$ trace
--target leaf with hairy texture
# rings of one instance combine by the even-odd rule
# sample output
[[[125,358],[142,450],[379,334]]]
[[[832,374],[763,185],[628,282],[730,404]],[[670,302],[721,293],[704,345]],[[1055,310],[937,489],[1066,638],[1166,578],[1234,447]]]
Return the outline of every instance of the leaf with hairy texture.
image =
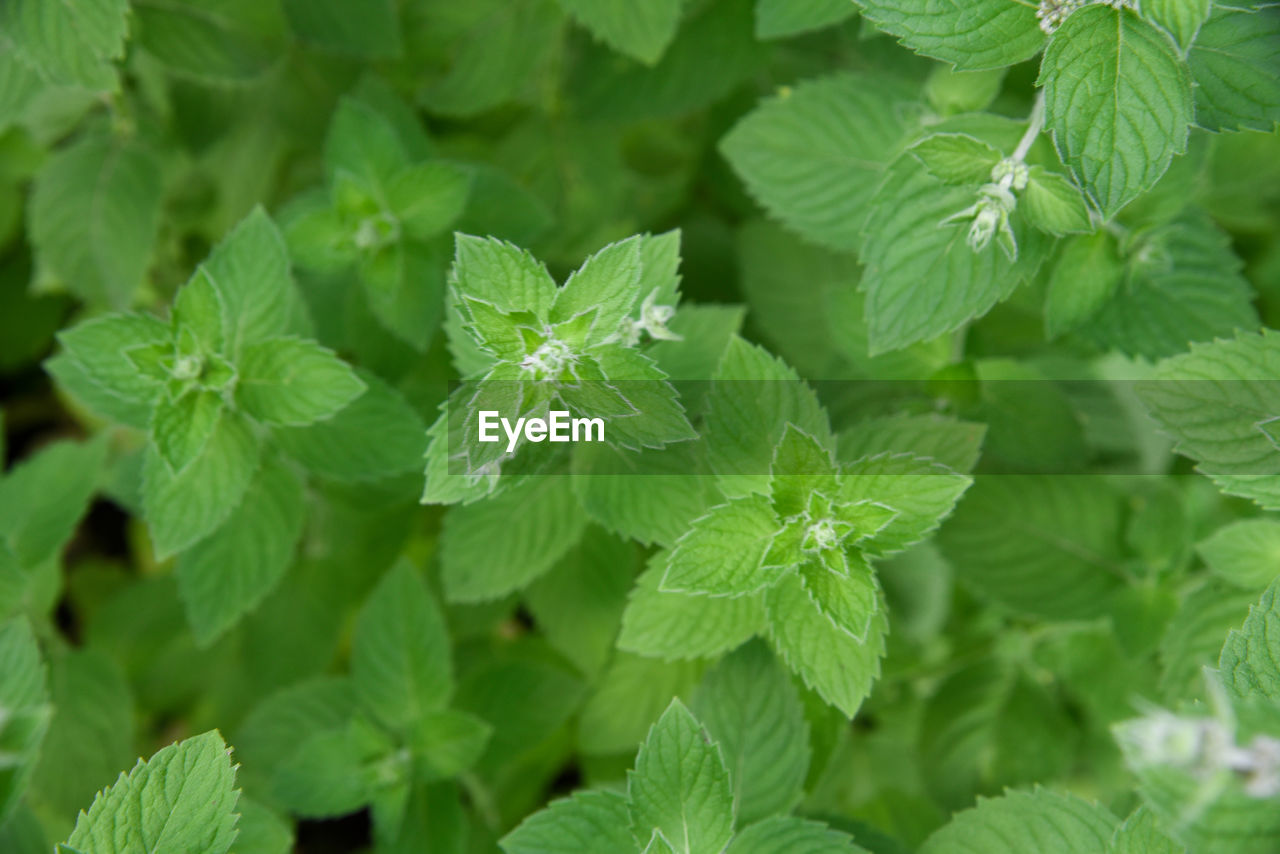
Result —
[[[1188,53],[1188,62],[1195,85],[1196,124],[1210,130],[1255,130],[1265,132],[1273,130],[1280,119],[1280,10],[1272,6],[1261,6],[1253,11],[1236,9],[1227,4],[1214,6],[1210,16],[1200,29]]]
[[[1012,0],[870,0],[856,0],[864,17],[911,49],[930,57],[952,63],[960,70],[976,70],[1009,66],[1028,59],[1038,53],[1045,40],[1037,22],[1034,5]]]
[[[763,599],[760,595],[721,597],[663,592],[660,587],[670,552],[662,551],[655,555],[648,570],[637,580],[622,618],[622,628],[617,640],[618,649],[665,659],[694,659],[713,656],[736,647],[763,629],[765,622]]]
[[[1104,808],[1073,795],[1058,794],[1044,789],[1037,789],[1031,792],[1012,791],[999,798],[980,800],[977,806],[955,815],[949,823],[930,836],[921,849],[921,854],[957,854],[978,850],[992,854],[1018,854],[1025,851],[1036,851],[1045,854],[1091,854],[1104,850],[1118,823],[1114,816]]]

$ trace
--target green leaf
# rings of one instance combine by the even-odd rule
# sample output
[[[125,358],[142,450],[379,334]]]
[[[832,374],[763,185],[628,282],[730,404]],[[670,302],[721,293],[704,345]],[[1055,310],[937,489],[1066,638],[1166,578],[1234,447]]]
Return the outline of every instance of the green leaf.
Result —
[[[1141,9],[1143,15],[1169,32],[1184,50],[1191,45],[1205,20],[1209,17],[1213,0],[1149,0]]]
[[[1038,166],[1031,166],[1028,184],[1020,201],[1021,207],[1030,222],[1038,228],[1056,236],[1092,231],[1092,227],[1088,208],[1079,190],[1066,177]]]
[[[673,700],[667,710],[653,727],[637,755],[635,770],[628,773],[628,795],[633,836],[640,845],[649,847],[653,838],[658,837],[677,854],[716,854],[725,848],[733,834],[734,806],[732,789],[719,746],[709,741],[699,723],[679,700]]]
[[[327,51],[369,59],[398,57],[401,52],[401,39],[396,4],[391,0],[375,0],[357,7],[339,0],[284,0],[283,7],[293,32],[302,40]]]
[[[354,179],[362,190],[380,195],[389,192],[394,177],[408,166],[408,156],[393,124],[372,106],[353,97],[344,97],[340,101],[331,120],[324,147],[324,157],[326,172],[332,185],[341,178]]]
[[[223,305],[226,352],[233,358],[247,344],[278,336],[296,335],[305,337],[311,334],[305,306],[292,278],[288,250],[283,236],[274,222],[261,207],[256,207],[224,237],[201,267],[215,285]]]
[[[1259,588],[1266,586],[1280,574],[1280,521],[1263,518],[1237,520],[1224,526],[1196,545],[1196,550],[1212,572],[1222,578],[1239,586]]]
[[[132,5],[134,40],[174,74],[201,82],[224,85],[249,82],[265,74],[284,54],[285,19],[279,4],[263,4],[248,0],[137,0]]]
[[[358,697],[374,716],[392,729],[402,729],[448,704],[453,690],[453,680],[448,637],[442,615],[419,573],[406,561],[400,561],[388,572],[372,593],[359,614],[352,654],[352,678]]]
[[[828,827],[822,823],[791,816],[778,816],[755,823],[736,834],[725,854],[774,854],[778,852],[804,852],[808,854],[865,854],[864,849],[856,845],[851,837]]]
[[[1218,5],[1200,29],[1188,53],[1187,59],[1195,85],[1196,125],[1211,130],[1256,130],[1266,132],[1273,130],[1280,118],[1280,10],[1267,6],[1260,6],[1254,11],[1237,10],[1225,5]]]
[[[1164,697],[1175,700],[1203,697],[1205,681],[1204,669],[1220,661],[1224,638],[1243,623],[1255,602],[1256,591],[1242,590],[1210,577],[1192,585],[1179,602],[1159,641],[1159,654],[1165,664],[1158,683]]]
[[[809,731],[799,695],[788,673],[778,664],[765,643],[757,641],[737,649],[708,673],[692,699],[692,710],[720,746],[733,787],[737,823],[745,825],[774,814],[787,812],[800,797],[810,758]]]
[[[106,136],[89,135],[58,151],[37,174],[29,214],[29,228],[36,255],[36,279],[43,288],[63,288],[91,303],[119,308],[128,308],[147,275],[159,226],[163,186],[157,157],[140,143],[118,141]],[[25,3],[21,5],[60,8],[61,4]]]
[[[279,448],[316,474],[341,481],[375,480],[418,470],[427,444],[424,425],[417,413],[398,391],[370,373],[359,373],[359,379],[367,388],[362,394],[331,418],[302,427],[275,429],[272,437]],[[368,441],[369,436],[377,436],[377,442]]]
[[[1190,75],[1169,38],[1129,10],[1096,5],[1073,12],[1056,32],[1044,55],[1039,80],[1045,91],[1046,121],[1063,161],[1107,220],[1150,187],[1163,175],[1173,156],[1185,150],[1189,124],[1193,118]]]
[[[938,414],[911,415],[902,414],[863,419],[838,434],[838,459],[853,462],[882,453],[905,453],[934,460],[956,472],[969,472],[977,464],[986,432],[986,426]]]
[[[251,775],[266,775],[267,781],[302,752],[308,739],[318,734],[344,727],[355,713],[356,701],[350,680],[345,677],[322,676],[305,680],[275,691],[257,702],[249,712],[240,727],[237,738],[237,756],[244,764],[243,772],[247,778]]]
[[[287,821],[253,800],[242,796],[236,805],[240,815],[237,825],[238,831],[233,854],[287,854],[294,849],[294,835],[292,827]]]
[[[796,575],[789,575],[765,593],[769,636],[775,648],[793,671],[797,672],[808,686],[850,718],[854,716],[880,672],[880,659],[884,654],[887,620],[883,604],[877,609],[865,641],[859,642],[835,627],[829,619],[818,610]]]
[[[106,461],[107,443],[99,439],[84,443],[61,441],[50,444],[12,468],[0,481],[0,540],[6,540],[19,565],[24,568],[34,567],[56,556],[71,537],[97,488]]]
[[[385,734],[363,718],[358,717],[342,727],[309,735],[289,762],[277,770],[274,780],[276,797],[291,811],[305,818],[331,818],[356,811],[370,802],[378,766],[387,764],[393,746]]]
[[[30,626],[24,617],[0,622],[0,706],[6,710],[5,718],[0,724],[0,754],[6,759],[0,766],[0,825],[4,824],[25,790],[49,722],[50,712],[45,670]]]
[[[260,441],[246,421],[230,413],[224,413],[199,455],[179,473],[174,473],[154,449],[149,448],[144,457],[142,493],[143,514],[151,529],[154,550],[161,559],[191,546],[221,526],[240,504],[259,464]]]
[[[1091,854],[1104,850],[1118,822],[1105,808],[1085,801],[1076,796],[1037,789],[1031,792],[1013,791],[998,798],[980,801],[976,807],[957,814],[950,822],[931,836],[921,848],[921,854],[951,854],[979,850],[992,854],[1015,854],[1026,851],[1036,851],[1045,854]]]
[[[1093,234],[1076,236],[1064,242],[1050,277],[1044,310],[1047,337],[1054,338],[1082,326],[1102,309],[1115,295],[1124,277],[1125,269],[1114,237],[1104,230]]]
[[[610,535],[595,527],[589,527],[577,545],[546,574],[533,583],[525,593],[524,600],[549,644],[577,666],[584,674],[593,675],[602,670],[610,656],[628,594],[632,587],[636,562],[636,552],[633,545]]]
[[[500,840],[499,844],[506,854],[593,854],[602,850],[624,854],[638,854],[639,850],[630,834],[628,804],[624,794],[608,790],[577,791],[569,797],[554,801],[542,810],[528,817],[517,827]]]
[[[1238,698],[1261,697],[1274,700],[1280,697],[1280,610],[1276,597],[1278,584],[1274,581],[1263,593],[1257,604],[1250,607],[1248,616],[1241,627],[1230,632],[1223,646],[1218,666],[1224,686],[1231,695]]]
[[[586,525],[573,494],[570,478],[547,474],[529,479],[486,502],[451,508],[446,515],[441,534],[440,549],[443,587],[448,601],[472,602],[498,598],[524,586],[550,569],[580,538]]]
[[[444,253],[438,243],[422,244],[412,241],[404,241],[384,248],[374,255],[365,257],[359,268],[360,279],[371,310],[380,323],[406,343],[420,351],[426,349],[439,325],[441,308],[441,298],[445,290]]]
[[[447,778],[455,776],[473,766],[484,752],[493,730],[488,723],[467,712],[446,709],[427,713],[417,719],[412,736],[412,745],[416,756],[420,757],[429,778]]]
[[[860,290],[865,291],[870,353],[874,355],[901,348],[952,331],[1008,297],[1023,282],[1036,272],[1046,252],[1046,241],[1039,232],[1026,228],[1015,214],[1010,223],[1018,251],[1014,262],[992,242],[977,252],[966,243],[969,222],[943,222],[973,205],[979,199],[973,187],[949,186],[932,176],[916,158],[906,155],[893,164],[868,204],[862,260],[865,266]]]
[[[1028,59],[1038,53],[1046,38],[1038,26],[1034,5],[998,0],[924,0],[857,0],[864,17],[886,32],[900,39],[904,45],[922,54],[951,63],[961,70],[974,70],[1009,66]]]
[[[456,235],[456,254],[450,274],[450,284],[460,297],[467,297],[487,303],[503,313],[527,311],[537,316],[546,316],[557,296],[557,286],[544,265],[526,251],[504,241],[467,235]]]
[[[57,333],[63,349],[63,358],[73,361],[79,374],[103,392],[107,410],[102,413],[136,427],[145,428],[159,387],[154,380],[142,374],[126,354],[130,348],[152,345],[163,346],[172,342],[169,326],[151,315],[125,314],[111,314],[89,320]],[[61,380],[59,372],[49,363],[50,370]],[[140,421],[136,413],[145,413]]]
[[[1098,604],[1122,588],[1123,580],[1119,551],[1120,498],[1104,481],[1092,476],[1045,475],[995,475],[980,478],[939,535],[940,546],[956,568],[958,579],[983,597],[1013,609],[1051,619],[1085,619],[1097,614]]]
[[[927,790],[943,804],[956,809],[971,803],[975,795],[993,795],[1008,787],[1059,777],[1068,770],[1077,749],[1076,725],[1052,692],[1018,667],[992,658],[959,668],[942,680],[930,698],[921,721],[921,768]]]
[[[0,47],[14,51],[18,60],[33,70],[44,80],[57,85],[76,86],[95,91],[112,92],[117,89],[117,77],[113,62],[123,58],[127,31],[128,4],[122,0],[95,0],[73,6],[62,3],[48,3],[41,0],[15,0],[0,11]]]
[[[980,71],[957,71],[939,63],[931,71],[925,83],[925,92],[931,105],[944,116],[980,111],[988,107],[1000,92],[1004,81],[1005,69],[999,68]]]
[[[1131,251],[1126,265],[1128,281],[1082,331],[1104,346],[1152,358],[1184,353],[1189,342],[1208,341],[1258,327],[1259,322],[1253,306],[1254,293],[1226,234],[1200,213],[1189,213],[1174,222],[1151,231]]]
[[[657,0],[641,4],[631,3],[626,0],[558,0],[565,11],[598,38],[620,52],[648,65],[655,64],[675,36],[683,8],[682,0]]]
[[[970,477],[959,474],[936,462],[909,454],[880,453],[843,466],[837,500],[850,504],[861,502],[882,505],[897,512],[890,521],[861,543],[858,547],[871,556],[881,556],[900,551],[926,537],[947,516],[972,482]]]
[[[124,673],[116,662],[96,649],[80,649],[50,659],[50,696],[53,712],[31,780],[27,800],[45,813],[57,813],[68,819],[93,800],[96,793],[114,781],[122,768],[128,768],[137,758],[134,745],[134,702]]]
[[[246,347],[238,364],[239,378],[236,388],[236,403],[250,415],[267,424],[287,426],[302,426],[331,417],[365,392],[367,388],[350,367],[331,351],[309,340],[293,338],[275,338],[261,341]]]
[[[592,695],[582,709],[578,721],[578,748],[585,754],[631,753],[675,696],[687,696],[697,683],[704,667],[698,662],[669,663],[622,653],[615,656]]]
[[[224,410],[224,403],[220,395],[211,391],[194,389],[173,400],[166,394],[160,396],[155,407],[150,427],[150,434],[160,455],[176,476],[198,457],[215,430]]]
[[[444,161],[432,161],[406,167],[394,175],[388,188],[388,204],[408,235],[422,241],[442,233],[456,221],[466,207],[471,186],[471,176],[467,168]]]
[[[1257,334],[1239,334],[1235,338],[1191,346],[1190,352],[1161,363],[1152,382],[1139,384],[1137,392],[1149,411],[1166,432],[1176,440],[1176,450],[1198,462],[1198,470],[1212,477],[1222,491],[1249,498],[1269,509],[1280,509],[1280,448],[1262,427],[1280,412],[1280,391],[1273,379],[1280,373],[1280,334],[1267,331]]]
[[[954,133],[937,133],[924,138],[910,147],[909,151],[922,162],[932,175],[950,184],[984,183],[990,181],[993,167],[1002,159],[1002,154],[987,143],[966,134]]]
[[[861,222],[880,175],[914,133],[919,112],[911,91],[888,79],[865,75],[842,74],[809,81],[762,102],[723,138],[719,148],[756,200],[776,219],[805,238],[839,251],[859,248]]]
[[[180,594],[197,643],[206,647],[257,606],[275,588],[292,562],[305,520],[306,502],[301,479],[290,469],[278,463],[268,463],[256,475],[240,505],[217,531],[182,553],[178,560],[176,573]]]
[[[811,559],[800,567],[799,575],[803,586],[813,603],[835,628],[861,643],[866,641],[874,618],[880,607],[879,596],[880,590],[870,566],[860,553],[853,551],[848,554],[836,553],[834,560],[825,554],[819,559]],[[837,568],[833,568],[829,563],[835,563]]]
[[[756,0],[755,11],[755,36],[763,40],[787,37],[814,30],[822,29],[839,23],[857,14],[857,6],[847,0]]]
[[[663,551],[655,555],[648,570],[638,578],[623,616],[622,628],[617,640],[618,649],[666,659],[692,659],[713,656],[736,647],[763,629],[765,619],[763,601],[761,596],[717,597],[662,592],[660,585],[671,552]]]
[[[586,341],[588,345],[597,344],[617,331],[623,319],[630,315],[640,299],[639,286],[642,271],[641,240],[634,237],[605,247],[589,258],[569,278],[556,294],[550,313],[551,323],[561,323],[594,310],[595,314]]]
[[[667,569],[659,588],[662,592],[693,593],[715,596],[742,596],[757,592],[776,581],[777,570],[764,567],[762,563],[780,524],[768,499],[751,494],[714,507],[705,515],[694,521],[688,530],[676,543],[667,562]]]
[[[1106,854],[1185,854],[1185,849],[1173,841],[1164,833],[1154,812],[1145,807],[1139,807],[1117,828],[1106,849]]]
[[[235,839],[237,815],[234,811],[238,793],[233,789],[235,776],[226,744],[215,730],[163,748],[146,761],[140,760],[128,775],[122,774],[115,784],[98,795],[86,814],[82,811],[66,844],[96,854],[131,854],[143,851],[188,851],[194,854],[226,854]]]

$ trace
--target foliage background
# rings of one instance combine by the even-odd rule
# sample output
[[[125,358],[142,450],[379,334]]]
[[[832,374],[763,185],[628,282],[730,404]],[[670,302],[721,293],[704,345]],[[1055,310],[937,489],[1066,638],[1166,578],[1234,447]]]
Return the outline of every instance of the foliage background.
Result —
[[[1183,148],[1175,128],[1132,157],[1145,178],[1126,190],[1085,176],[1096,210],[1082,236],[1053,238],[1018,221],[1021,273],[980,270],[963,281],[998,283],[939,322],[913,316],[967,287],[925,245],[943,216],[972,203],[972,189],[922,201],[881,182],[923,168],[902,150],[934,128],[976,134],[1009,153],[1033,109],[1044,37],[931,40],[907,3],[818,0],[473,0],[96,0],[71,8],[51,0],[0,3],[0,368],[8,474],[0,483],[0,611],[11,656],[29,623],[47,672],[36,744],[0,715],[0,783],[0,851],[47,851],[120,771],[172,741],[217,727],[238,752],[242,821],[234,851],[484,851],[549,800],[589,786],[618,787],[652,724],[679,694],[724,747],[738,734],[743,752],[809,758],[737,806],[740,823],[784,811],[828,822],[872,852],[913,851],[977,797],[1039,782],[1103,805],[1102,836],[1143,801],[1163,817],[1196,808],[1208,818],[1149,832],[1201,851],[1273,851],[1280,825],[1258,818],[1244,834],[1213,810],[1274,809],[1274,800],[1238,800],[1239,779],[1185,761],[1163,789],[1140,756],[1127,766],[1110,727],[1143,711],[1135,696],[1200,718],[1212,694],[1200,676],[1276,576],[1275,488],[1199,477],[1157,426],[1125,389],[1199,342],[1236,338],[1242,370],[1215,379],[1275,379],[1277,339],[1257,331],[1280,322],[1280,71],[1275,10],[1246,3],[1243,100],[1214,100],[1205,76],[1195,79],[1198,114]],[[979,475],[938,536],[875,565],[887,606],[887,652],[863,690],[839,699],[796,676],[760,640],[715,663],[742,640],[616,640],[641,570],[721,496],[689,496],[656,523],[602,497],[549,487],[515,512],[499,498],[456,506],[420,505],[428,426],[473,352],[445,288],[456,232],[496,236],[530,250],[559,281],[612,241],[679,230],[680,307],[672,327],[685,334],[687,379],[709,379],[734,335],[762,344],[808,381],[876,379],[884,398],[853,400],[814,382],[844,449],[914,451]],[[167,502],[143,496],[147,424],[94,397],[55,334],[125,309],[165,317],[181,285],[239,225],[270,230],[262,211],[283,224],[312,337],[354,366],[376,401],[330,431],[276,430],[272,473],[287,495],[265,531],[156,531]],[[382,133],[441,199],[450,175],[466,175],[465,200],[428,211],[378,263],[326,256],[329,232],[298,226],[341,195],[325,149],[367,146]],[[360,730],[342,675],[358,667],[362,619],[405,629],[395,649],[431,648],[434,608],[443,612],[450,704],[425,736]],[[1167,1],[1143,9],[1112,11],[1195,71],[1190,4]],[[1014,817],[1077,807],[1043,792],[996,801]],[[250,248],[224,262],[252,290],[267,256]],[[1272,713],[1236,709],[1244,733],[1280,734]],[[863,301],[886,288],[909,305],[900,321]],[[884,284],[897,252],[920,260],[899,291]],[[769,726],[726,722],[727,708],[756,704]],[[246,588],[229,592],[220,567],[255,566]],[[1030,160],[1068,174],[1044,134]],[[1235,640],[1243,660],[1273,602]],[[1209,369],[1174,358],[1163,377]],[[1259,412],[1280,416],[1272,390]],[[963,826],[927,844],[947,848]],[[1140,810],[1127,833],[1148,833]]]

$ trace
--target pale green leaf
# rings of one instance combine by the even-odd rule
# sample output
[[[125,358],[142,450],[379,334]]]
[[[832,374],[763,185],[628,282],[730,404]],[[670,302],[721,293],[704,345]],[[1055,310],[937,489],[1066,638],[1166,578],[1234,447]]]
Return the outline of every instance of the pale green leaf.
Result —
[[[104,393],[110,410],[102,413],[132,426],[145,428],[159,387],[153,379],[142,374],[126,353],[128,349],[150,345],[163,346],[171,342],[169,326],[151,315],[131,314],[112,314],[95,318],[59,332],[57,336],[65,357],[73,361],[78,370]],[[145,412],[146,416],[140,421],[133,417],[134,412]]]
[[[627,0],[559,0],[560,4],[574,19],[611,47],[648,65],[656,63],[675,36],[683,8],[683,0],[654,0],[642,3],[634,3]]]
[[[1030,170],[1029,180],[1020,200],[1020,207],[1030,222],[1038,228],[1056,236],[1092,231],[1089,210],[1079,190],[1064,176],[1034,165]]]
[[[1210,569],[1220,577],[1239,586],[1260,588],[1266,586],[1280,574],[1280,521],[1264,518],[1238,520],[1220,528],[1196,546],[1196,550]]]
[[[730,654],[708,673],[692,699],[691,708],[720,747],[732,782],[738,824],[743,825],[789,810],[800,795],[810,759],[809,729],[795,684],[764,643],[758,640]]]
[[[768,499],[757,495],[750,495],[716,506],[694,521],[689,529],[676,543],[667,562],[667,570],[659,588],[662,592],[695,593],[716,596],[742,596],[757,592],[776,580],[778,568],[766,569],[762,564],[771,543],[781,525]]]
[[[33,567],[57,555],[73,534],[97,487],[104,468],[109,445],[100,438],[94,441],[82,443],[63,441],[52,443],[16,465],[0,481],[0,540],[5,539],[18,563],[25,568]]]
[[[1117,828],[1106,849],[1106,854],[1185,854],[1185,849],[1173,841],[1164,833],[1154,812],[1145,807],[1139,807]]]
[[[589,345],[598,343],[616,332],[623,319],[629,315],[640,300],[639,285],[642,271],[641,240],[634,237],[627,240],[607,246],[586,260],[580,268],[574,272],[556,294],[550,313],[550,322],[561,323],[584,313],[595,312],[586,340]]]
[[[193,389],[174,400],[164,393],[156,402],[150,426],[150,435],[160,455],[176,476],[198,457],[215,430],[225,408],[223,399],[215,392],[199,389]]]
[[[122,0],[89,0],[74,4],[41,0],[13,0],[0,11],[0,47],[14,51],[18,59],[50,83],[106,92],[116,90],[118,83],[113,63],[123,57],[128,25],[128,4]]]
[[[554,801],[542,810],[528,817],[517,827],[500,840],[500,845],[505,854],[596,854],[602,850],[618,854],[638,854],[639,850],[630,834],[628,806],[625,795],[610,790],[587,790],[576,792],[570,797]]]
[[[901,414],[864,419],[838,434],[838,457],[841,461],[853,462],[882,453],[906,453],[934,460],[957,472],[969,472],[977,465],[986,431],[986,426],[938,414],[911,415]]]
[[[239,376],[236,388],[236,403],[256,420],[272,425],[301,426],[331,417],[365,392],[367,388],[350,367],[331,351],[309,340],[293,338],[273,338],[254,343],[245,348],[238,363]]]
[[[1151,188],[1165,171],[1174,155],[1185,151],[1189,125],[1193,117],[1190,76],[1170,38],[1129,10],[1096,4],[1072,13],[1057,31],[1045,52],[1039,79],[1045,90],[1046,121],[1062,159],[1107,220],[1140,194]]]
[[[450,601],[471,602],[497,598],[521,588],[550,569],[579,539],[586,525],[573,494],[570,477],[547,475],[534,477],[508,489],[490,501],[451,508],[445,517],[439,545],[445,594]]]
[[[504,241],[459,234],[456,238],[456,254],[450,274],[450,284],[458,295],[489,303],[501,312],[528,311],[540,316],[547,314],[557,296],[557,286],[545,266],[526,251]]]
[[[883,604],[876,611],[865,641],[860,643],[838,629],[815,606],[796,575],[786,577],[765,594],[769,637],[779,653],[793,671],[797,672],[808,686],[850,718],[854,716],[880,672],[880,660],[884,653],[887,621]]]
[[[1076,236],[1064,242],[1051,273],[1044,308],[1046,333],[1051,339],[1082,326],[1108,303],[1116,293],[1124,277],[1125,270],[1114,236],[1104,231],[1093,234]]]
[[[1241,627],[1230,632],[1223,646],[1218,667],[1224,686],[1233,696],[1241,698],[1261,697],[1273,700],[1280,698],[1280,606],[1276,602],[1277,584],[1273,582],[1263,593],[1257,604],[1250,607],[1248,616]]]
[[[758,39],[773,39],[787,37],[814,30],[822,29],[839,23],[857,14],[857,6],[850,0],[756,0],[755,11],[755,34]]]
[[[884,506],[896,512],[889,522],[858,546],[869,555],[877,556],[895,553],[925,538],[947,516],[971,483],[970,477],[952,471],[942,464],[910,454],[880,453],[843,466],[839,484],[838,499],[846,503],[867,502]]]
[[[788,816],[779,816],[757,822],[736,834],[725,854],[775,854],[779,852],[791,852],[807,854],[865,854],[865,850],[855,844],[852,838],[819,822]]]
[[[1184,49],[1192,44],[1201,26],[1210,15],[1213,0],[1148,0],[1141,7],[1142,13],[1153,22],[1167,30]]]
[[[898,38],[908,47],[922,54],[951,63],[961,70],[996,68],[1016,64],[1037,54],[1046,39],[1037,22],[1034,5],[1013,0],[864,0],[857,0],[864,17],[886,32]]]
[[[259,605],[278,583],[291,563],[301,534],[307,508],[301,479],[290,469],[277,463],[268,463],[257,473],[241,504],[217,531],[182,553],[178,560],[176,574],[180,593],[194,636],[199,644],[206,646]]]
[[[1196,124],[1210,130],[1256,130],[1265,132],[1273,130],[1280,119],[1280,10],[1272,6],[1260,6],[1253,12],[1231,8],[1227,3],[1215,6],[1209,18],[1200,29],[1188,54],[1188,62],[1195,85]]]
[[[89,135],[60,150],[43,167],[36,178],[29,214],[30,236],[36,252],[37,280],[43,288],[60,287],[92,303],[120,308],[128,307],[146,278],[160,219],[162,195],[161,171],[156,156],[138,142],[123,142],[97,135]],[[35,2],[53,9],[63,4]]]
[[[628,795],[633,836],[641,846],[648,846],[656,834],[677,854],[720,854],[733,834],[734,803],[731,785],[719,746],[710,742],[699,723],[679,700],[673,700],[667,710],[653,727],[637,755],[635,769],[628,774]]]
[[[0,724],[0,753],[5,760],[0,766],[0,826],[9,817],[27,785],[49,722],[50,711],[45,669],[30,625],[25,618],[13,618],[0,624],[0,705],[6,713]]]
[[[861,221],[880,175],[913,134],[919,110],[909,90],[888,79],[864,75],[842,74],[807,82],[767,100],[741,120],[721,141],[721,150],[757,201],[775,218],[809,240],[841,251],[859,247]]]
[[[93,854],[142,854],[155,851],[184,851],[193,854],[226,854],[235,839],[237,815],[234,811],[239,792],[233,789],[235,773],[231,764],[230,753],[219,734],[213,730],[161,749],[147,761],[140,760],[128,775],[122,774],[115,784],[100,793],[86,813],[82,811],[66,844]]]
[[[453,690],[453,680],[449,641],[443,617],[419,572],[403,559],[385,575],[362,608],[357,624],[352,653],[352,680],[359,699],[377,719],[394,729],[404,729],[428,713],[439,710],[448,704]]]
[[[622,653],[616,655],[581,711],[577,729],[578,747],[585,754],[631,753],[644,738],[650,727],[668,707],[673,697],[686,696],[697,683],[703,668],[699,662],[665,662]]]
[[[924,138],[910,147],[909,151],[922,162],[932,175],[950,184],[984,183],[991,180],[992,169],[1002,158],[1002,154],[987,143],[969,135],[957,133],[937,133]]]
[[[1086,801],[1074,795],[1065,795],[1042,789],[1030,792],[1012,791],[999,798],[980,801],[976,807],[957,814],[950,822],[931,836],[921,848],[921,854],[960,854],[979,850],[988,854],[1019,854],[1033,850],[1042,854],[1094,854],[1104,850],[1118,823],[1115,817],[1103,807]]]
[[[471,176],[467,168],[444,161],[431,161],[406,167],[392,177],[388,192],[388,204],[407,234],[414,238],[424,240],[442,233],[457,220],[466,206],[471,185]]]

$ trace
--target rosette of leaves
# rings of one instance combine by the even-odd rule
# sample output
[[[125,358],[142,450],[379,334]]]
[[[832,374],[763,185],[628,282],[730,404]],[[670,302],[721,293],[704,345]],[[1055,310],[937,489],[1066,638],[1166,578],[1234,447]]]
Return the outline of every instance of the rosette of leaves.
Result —
[[[419,131],[403,132],[390,117],[364,98],[344,96],[333,115],[324,144],[323,163],[326,189],[310,192],[295,200],[285,214],[285,231],[292,255],[301,267],[319,273],[355,273],[373,315],[393,334],[419,350],[425,349],[439,324],[443,301],[444,269],[449,253],[448,229],[463,215],[471,188],[471,173],[467,166],[423,154],[430,147]]]
[[[568,411],[575,418],[602,418],[605,443],[624,449],[658,448],[695,437],[668,376],[639,346],[647,339],[675,338],[667,327],[678,299],[679,234],[654,236],[637,236],[605,247],[591,257],[560,286],[531,254],[503,241],[458,234],[456,259],[450,275],[451,297],[460,329],[450,332],[459,366],[468,376],[454,392],[431,433],[424,502],[452,503],[483,477],[490,486],[495,474],[512,471],[512,461],[530,446],[524,441],[508,452],[506,436],[495,442],[479,442],[476,431],[481,410],[496,411],[513,423],[519,418],[545,418],[552,409]],[[544,443],[531,453],[534,466],[543,464],[556,447]]]

